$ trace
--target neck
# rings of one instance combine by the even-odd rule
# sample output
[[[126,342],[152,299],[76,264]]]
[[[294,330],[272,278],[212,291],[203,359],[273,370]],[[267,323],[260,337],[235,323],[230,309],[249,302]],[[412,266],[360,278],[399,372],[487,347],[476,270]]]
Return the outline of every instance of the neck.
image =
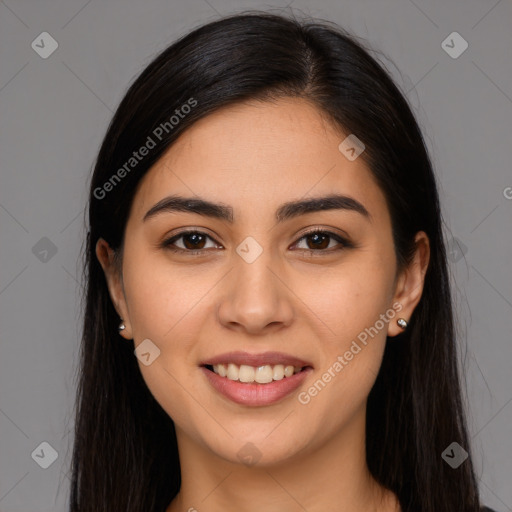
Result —
[[[394,494],[380,486],[371,476],[366,465],[365,448],[365,417],[364,412],[335,437],[330,439],[321,446],[311,444],[311,450],[295,454],[285,461],[263,467],[237,464],[219,457],[195,442],[176,426],[177,438],[180,456],[182,484],[178,495],[169,506],[166,512],[191,512],[205,510],[214,512],[223,510],[243,510],[249,512],[279,512],[286,510],[317,512],[328,510],[339,510],[345,512],[391,512],[400,511]]]

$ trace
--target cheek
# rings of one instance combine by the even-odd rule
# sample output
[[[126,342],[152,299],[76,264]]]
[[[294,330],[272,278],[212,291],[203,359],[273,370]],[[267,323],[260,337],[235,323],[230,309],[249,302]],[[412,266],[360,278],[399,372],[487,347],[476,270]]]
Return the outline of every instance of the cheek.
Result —
[[[317,310],[322,312],[320,321],[316,327],[329,326],[329,330],[324,330],[325,334],[318,339],[321,362],[317,370],[316,380],[312,381],[297,398],[302,407],[307,410],[308,424],[312,434],[320,428],[326,436],[340,429],[340,425],[349,424],[361,411],[365,406],[367,398],[379,372],[385,347],[388,325],[394,315],[394,311],[387,315],[389,310],[386,289],[389,280],[375,273],[370,280],[368,275],[359,278],[357,274],[348,276],[335,282],[331,282],[324,294],[316,294]]]
[[[151,364],[146,365],[139,360],[139,368],[149,390],[160,405],[177,424],[190,426],[190,418],[197,414],[195,402],[190,400],[190,394],[197,395],[194,389],[194,374],[197,370],[193,349],[198,338],[201,322],[197,320],[197,314],[208,314],[201,299],[206,293],[200,279],[194,279],[184,268],[174,269],[160,258],[132,250],[124,265],[124,286],[133,334],[135,348],[148,338],[157,347],[158,355]]]
[[[186,349],[193,329],[197,323],[191,323],[190,319],[199,312],[203,313],[205,303],[201,300],[207,291],[214,286],[215,282],[214,276],[205,273],[202,280],[193,267],[177,266],[173,267],[164,257],[134,252],[126,262],[124,273],[125,290],[130,317],[136,342],[146,338],[154,339],[157,343],[165,346],[169,344],[178,332],[186,335],[180,339],[180,346]]]
[[[324,338],[325,342],[329,339],[335,342],[336,349],[340,350],[367,328],[372,327],[389,306],[389,299],[392,288],[392,269],[387,271],[385,266],[371,263],[370,258],[367,265],[361,262],[343,265],[320,272],[303,273],[292,288],[309,309],[307,315],[316,322],[317,332],[325,333]],[[381,327],[385,335],[388,330]]]
[[[308,314],[313,323],[312,328],[318,335],[319,352],[321,361],[317,379],[310,388],[306,389],[301,403],[308,402],[320,417],[325,417],[325,409],[344,409],[349,415],[364,403],[379,371],[385,346],[389,322],[393,321],[396,312],[390,310],[389,299],[392,291],[393,275],[392,262],[376,261],[374,254],[367,254],[367,258],[348,261],[334,272],[317,273],[314,279],[302,278],[302,285],[298,286],[297,293],[315,314]]]

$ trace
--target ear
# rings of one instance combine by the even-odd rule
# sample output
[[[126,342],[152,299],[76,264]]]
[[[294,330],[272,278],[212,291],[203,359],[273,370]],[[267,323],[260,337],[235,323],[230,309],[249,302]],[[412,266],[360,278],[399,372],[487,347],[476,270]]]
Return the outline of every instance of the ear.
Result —
[[[100,238],[96,245],[96,255],[103,269],[112,302],[120,318],[126,327],[123,331],[120,331],[120,335],[128,340],[133,339],[132,330],[122,280],[122,271],[118,266],[115,260],[115,252],[104,239]]]
[[[393,303],[399,303],[402,307],[397,314],[395,319],[388,324],[388,336],[393,337],[404,331],[399,327],[396,321],[398,318],[402,318],[409,322],[414,310],[421,298],[423,292],[425,275],[427,270],[430,258],[430,245],[428,237],[425,232],[421,231],[416,234],[415,239],[416,250],[411,263],[402,271],[397,280],[393,299]]]

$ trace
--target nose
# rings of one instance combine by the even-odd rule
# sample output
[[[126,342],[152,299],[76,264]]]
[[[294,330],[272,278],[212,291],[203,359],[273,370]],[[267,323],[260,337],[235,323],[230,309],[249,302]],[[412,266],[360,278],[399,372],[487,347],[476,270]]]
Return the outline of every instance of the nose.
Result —
[[[275,332],[291,324],[294,314],[292,302],[293,293],[286,284],[282,267],[277,260],[272,261],[271,251],[264,250],[260,256],[253,262],[249,263],[237,255],[234,255],[234,269],[227,275],[228,281],[223,290],[217,309],[218,318],[221,324],[229,329],[252,334],[259,334],[269,332]]]

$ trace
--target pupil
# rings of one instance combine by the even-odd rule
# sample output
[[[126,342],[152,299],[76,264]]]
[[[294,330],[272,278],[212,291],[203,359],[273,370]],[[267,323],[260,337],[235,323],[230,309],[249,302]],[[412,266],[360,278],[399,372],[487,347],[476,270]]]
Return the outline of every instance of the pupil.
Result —
[[[201,238],[203,238],[201,234],[193,233],[185,236],[185,244],[188,248],[189,243],[191,243],[192,247],[193,248],[197,248],[200,243],[202,242]]]
[[[316,246],[313,248],[324,248],[325,246],[325,241],[328,237],[328,235],[322,234],[314,234],[310,236],[313,240],[313,244]]]

